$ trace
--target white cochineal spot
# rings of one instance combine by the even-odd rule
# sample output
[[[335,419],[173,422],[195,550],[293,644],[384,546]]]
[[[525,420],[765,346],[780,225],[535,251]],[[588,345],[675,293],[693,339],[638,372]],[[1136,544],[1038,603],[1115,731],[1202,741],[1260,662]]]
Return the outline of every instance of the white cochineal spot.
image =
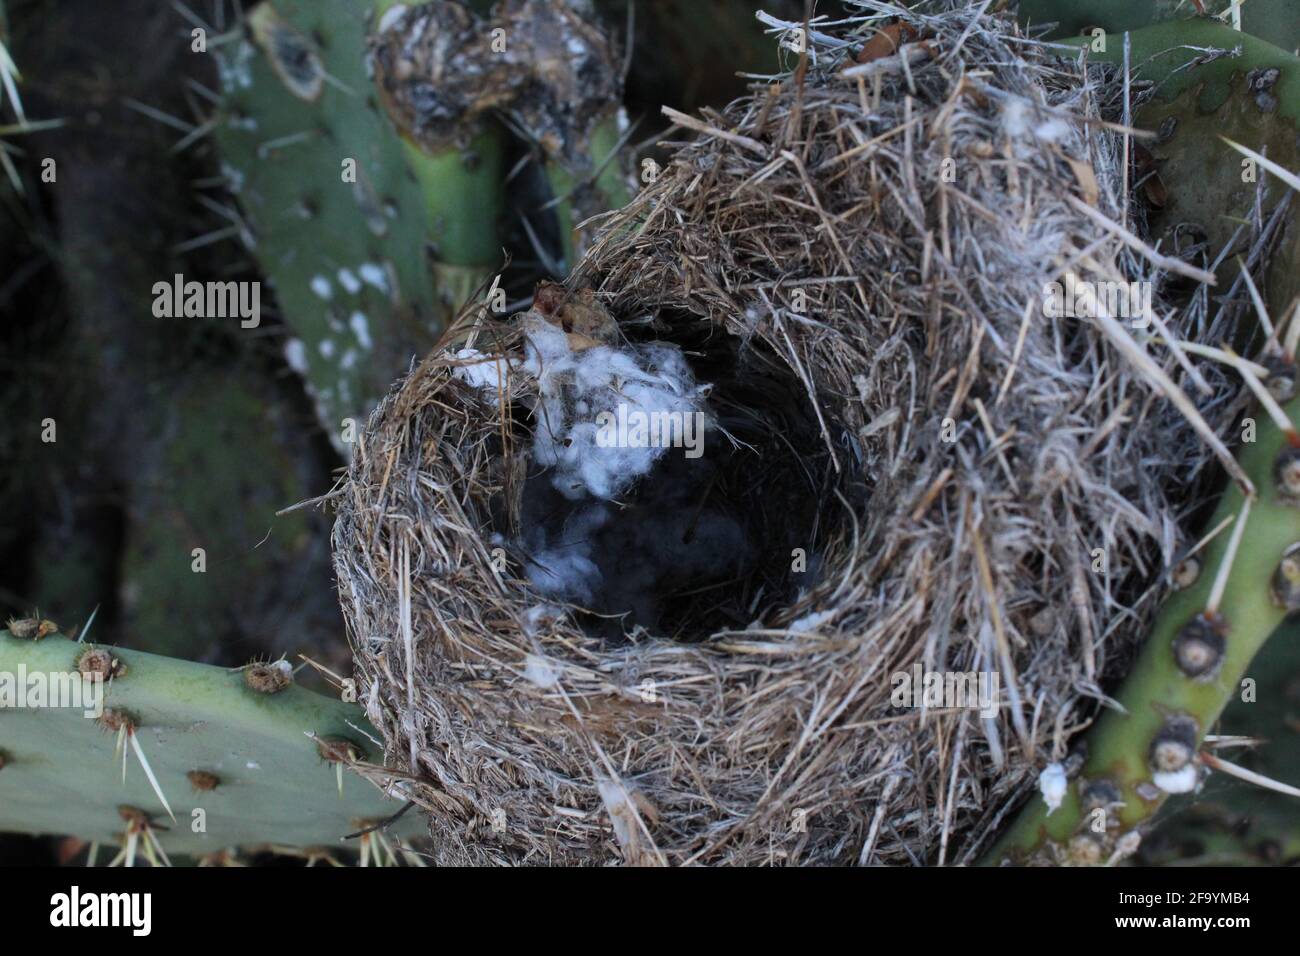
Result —
[[[387,292],[389,284],[387,274],[384,268],[377,264],[368,262],[361,264],[358,268],[358,274],[363,282],[383,292]]]
[[[284,352],[286,360],[292,369],[300,374],[306,374],[308,365],[304,343],[300,339],[292,338],[285,343]]]
[[[337,274],[338,281],[349,294],[356,295],[362,287],[361,280],[350,270],[346,268],[340,268]]]
[[[1050,763],[1040,774],[1038,782],[1041,795],[1048,809],[1048,816],[1060,807],[1068,788],[1068,779],[1063,765],[1058,762]]]
[[[246,178],[244,172],[229,164],[223,161],[221,165],[221,173],[226,182],[228,190],[232,193],[237,194],[242,191]]]
[[[332,285],[327,277],[323,275],[316,275],[310,281],[310,287],[314,294],[323,300],[328,301],[332,299],[333,293]]]
[[[255,47],[245,39],[241,39],[233,48],[233,53],[219,52],[216,58],[219,80],[223,92],[230,93],[240,89],[249,89],[253,83],[251,66],[257,55]]]
[[[372,346],[372,340],[369,331],[367,318],[362,312],[355,312],[350,316],[349,324],[360,345],[363,349],[370,349]]]

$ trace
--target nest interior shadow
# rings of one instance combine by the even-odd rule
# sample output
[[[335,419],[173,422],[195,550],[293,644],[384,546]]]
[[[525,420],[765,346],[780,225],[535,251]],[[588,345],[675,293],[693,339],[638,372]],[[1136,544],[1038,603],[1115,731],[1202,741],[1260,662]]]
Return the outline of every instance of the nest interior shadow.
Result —
[[[518,494],[499,496],[492,509],[494,529],[520,543],[539,536],[552,542],[552,553],[579,550],[595,565],[596,587],[576,619],[591,633],[614,641],[652,637],[694,641],[765,618],[771,606],[787,605],[816,578],[821,530],[832,486],[857,496],[834,471],[803,383],[762,341],[745,342],[704,318],[677,311],[623,324],[621,331],[629,340],[669,341],[681,349],[697,382],[708,383],[708,424],[699,434],[697,448],[669,447],[649,472],[612,501],[572,500],[555,489],[551,471],[530,462]],[[534,412],[511,406],[517,447],[526,447],[532,430],[548,427]],[[544,560],[520,545],[510,549],[514,560],[545,581],[546,568],[527,568]]]

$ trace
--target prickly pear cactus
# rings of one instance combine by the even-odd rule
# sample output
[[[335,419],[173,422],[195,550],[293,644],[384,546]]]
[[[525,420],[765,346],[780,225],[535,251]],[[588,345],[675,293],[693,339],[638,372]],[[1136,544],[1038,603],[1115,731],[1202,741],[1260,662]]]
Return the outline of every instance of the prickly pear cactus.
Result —
[[[281,662],[232,671],[138,652],[81,644],[59,635],[43,636],[40,622],[14,621],[0,636],[0,831],[72,835],[114,851],[130,848],[146,857],[208,856],[235,848],[319,848],[334,853],[360,848],[357,839],[343,844],[341,837],[392,816],[402,806],[343,768],[349,762],[379,759],[360,708],[292,685],[288,665]],[[18,707],[14,695],[33,681],[93,672],[105,678],[102,716],[88,719],[84,708]],[[375,838],[393,847],[419,827],[405,818]]]
[[[431,248],[435,261],[480,269],[499,262],[495,220],[501,168],[490,156],[448,158],[435,172],[411,171],[403,145],[377,107],[366,65],[367,6],[346,0],[276,0],[251,8],[243,31],[212,47],[219,64],[222,100],[216,134],[230,188],[237,196],[247,221],[246,237],[269,280],[292,333],[285,350],[289,363],[305,377],[325,428],[341,451],[349,447],[343,419],[360,422],[392,380],[433,343],[455,302],[443,301],[426,258]]]
[[[1171,797],[1154,832],[1141,848],[1139,860],[1145,864],[1208,865],[1222,866],[1297,865],[1300,861],[1300,812],[1294,795],[1271,791],[1224,774],[1214,774],[1197,794]],[[1296,733],[1296,715],[1300,705],[1300,622],[1292,618],[1283,623],[1250,666],[1251,692],[1233,700],[1225,711],[1217,729],[1220,739],[1213,744],[1215,755],[1289,787],[1300,788],[1300,733]]]
[[[1300,607],[1300,573],[1292,583],[1293,547],[1300,543],[1300,442],[1274,425],[1261,423],[1257,442],[1244,445],[1237,459],[1255,486],[1252,500],[1235,484],[1226,491],[1209,527],[1229,526],[1195,560],[1201,568],[1194,584],[1171,597],[1116,699],[1123,711],[1107,709],[1088,735],[1088,754],[1080,774],[1055,810],[1035,796],[992,854],[991,861],[1100,863],[1135,852],[1140,842],[1139,825],[1147,823],[1171,793],[1190,793],[1217,758],[1200,756],[1200,746],[1230,700],[1238,697],[1252,660],[1289,611]],[[1300,401],[1293,400],[1282,409],[1291,421],[1300,420]]]
[[[1220,533],[1174,575],[1185,587],[1166,602],[1153,632],[1116,698],[1121,709],[1107,709],[1087,735],[1087,755],[1074,781],[1063,789],[1044,781],[1044,798],[1033,798],[988,858],[988,862],[1114,863],[1136,853],[1168,796],[1198,791],[1211,771],[1252,779],[1207,741],[1228,704],[1254,694],[1253,659],[1290,613],[1300,608],[1300,440],[1293,423],[1300,421],[1300,400],[1295,400],[1296,307],[1295,228],[1278,243],[1269,277],[1273,316],[1250,284],[1263,327],[1287,327],[1269,338],[1243,377],[1259,401],[1250,414],[1259,427],[1254,440],[1242,442],[1237,459],[1253,487],[1228,486],[1208,527]],[[1161,128],[1162,173],[1170,184],[1197,183],[1196,189],[1159,187],[1153,221],[1198,222],[1215,249],[1225,247],[1256,193],[1256,178],[1243,176],[1242,158],[1268,153],[1283,170],[1299,167],[1293,125],[1300,102],[1300,60],[1214,23],[1197,21],[1148,27],[1131,34],[1130,58],[1168,83],[1146,107],[1137,125]],[[1159,64],[1149,58],[1182,44],[1195,44],[1198,50],[1223,49],[1224,40],[1240,42],[1237,54],[1192,62],[1198,51],[1177,48]],[[1266,222],[1287,192],[1286,183],[1270,177]],[[1251,280],[1225,262],[1220,272],[1220,286]],[[1250,143],[1246,153],[1214,136],[1224,131]],[[1256,777],[1255,784],[1285,792],[1288,784]],[[1256,803],[1274,796],[1257,788]],[[1272,177],[1262,162],[1254,176]],[[1268,70],[1267,91],[1260,88],[1261,75]]]
[[[476,156],[489,148],[497,129],[487,118],[492,111],[508,117],[511,127],[533,145],[545,167],[555,196],[545,210],[526,210],[528,217],[543,214],[553,207],[558,218],[565,260],[570,267],[591,236],[581,225],[587,218],[625,204],[631,194],[620,147],[627,120],[621,110],[622,80],[614,44],[584,4],[566,0],[501,0],[486,19],[466,5],[448,0],[424,0],[412,3],[377,0],[377,20],[370,39],[377,91],[383,106],[407,144],[408,159],[431,200],[442,195],[431,180],[468,146]],[[461,216],[483,215],[482,207]]]
[[[1136,30],[1156,23],[1214,19],[1290,51],[1300,44],[1300,19],[1296,16],[1293,0],[1150,0],[1019,0],[1018,15],[1022,22],[1030,24],[1056,23],[1058,27],[1050,34],[1054,38],[1071,36],[1097,28],[1109,31]]]
[[[1136,80],[1156,83],[1155,94],[1135,111],[1134,124],[1157,135],[1134,145],[1136,171],[1152,209],[1149,229],[1165,248],[1177,248],[1187,235],[1187,224],[1195,224],[1212,250],[1228,248],[1242,220],[1249,218],[1257,198],[1256,182],[1266,174],[1261,167],[1244,174],[1250,162],[1220,137],[1242,143],[1288,169],[1300,169],[1300,57],[1209,19],[1156,24],[1130,33],[1129,59]],[[1283,306],[1300,291],[1300,276],[1292,265],[1300,256],[1300,229],[1283,230],[1266,275],[1275,300]],[[1094,59],[1123,63],[1123,40],[1112,35],[1105,51],[1089,54]],[[1286,188],[1271,188],[1262,201],[1266,221],[1286,193]],[[1222,283],[1240,282],[1235,261],[1229,260],[1217,271]]]

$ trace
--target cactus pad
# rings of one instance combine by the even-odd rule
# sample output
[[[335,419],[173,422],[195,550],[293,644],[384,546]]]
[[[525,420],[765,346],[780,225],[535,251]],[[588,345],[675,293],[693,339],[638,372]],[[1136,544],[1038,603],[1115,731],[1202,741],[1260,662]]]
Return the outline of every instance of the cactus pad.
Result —
[[[70,835],[107,845],[120,843],[129,824],[122,807],[144,811],[167,855],[206,856],[228,849],[266,846],[343,848],[340,837],[393,814],[401,805],[383,797],[373,785],[345,772],[340,793],[334,758],[346,751],[358,759],[378,757],[367,737],[371,732],[358,707],[292,685],[270,695],[251,688],[243,673],[139,652],[105,649],[123,666],[104,692],[104,718],[87,718],[82,709],[0,709],[0,748],[6,756],[0,771],[0,831]],[[73,673],[91,646],[54,635],[33,643],[0,630],[0,675]],[[124,785],[120,755],[115,757],[115,731],[123,721],[134,725],[137,740],[177,821],[173,823],[130,747]],[[394,826],[394,834],[411,835],[419,824],[405,819]]]

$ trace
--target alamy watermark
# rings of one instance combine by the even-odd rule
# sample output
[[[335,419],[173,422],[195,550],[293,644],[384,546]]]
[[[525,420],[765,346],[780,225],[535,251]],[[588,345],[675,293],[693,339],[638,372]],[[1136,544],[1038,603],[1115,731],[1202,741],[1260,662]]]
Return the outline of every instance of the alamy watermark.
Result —
[[[20,662],[16,671],[0,671],[0,710],[15,709],[81,709],[87,719],[98,719],[104,712],[103,676],[98,673],[30,671]]]
[[[149,936],[151,931],[152,896],[149,892],[113,893],[81,892],[79,886],[73,885],[68,893],[56,893],[51,898],[50,926],[57,928],[75,928],[84,927],[97,928],[112,927],[129,928],[136,937]]]
[[[978,710],[982,718],[993,718],[999,710],[1000,678],[998,672],[980,671],[957,672],[951,671],[926,671],[918,662],[908,671],[896,672],[891,678],[891,705],[901,708],[963,709]]]
[[[1094,282],[1078,279],[1074,273],[1066,272],[1063,281],[1052,281],[1043,287],[1043,312],[1048,317],[1094,318],[1104,314],[1113,318],[1130,319],[1133,329],[1144,329],[1149,325],[1152,313],[1152,283],[1146,281],[1122,282],[1108,281]]]
[[[615,412],[603,411],[596,416],[597,429],[596,444],[602,448],[662,448],[679,447],[685,449],[685,457],[693,459],[702,456],[705,426],[704,413],[697,411],[646,411],[620,403]]]
[[[160,281],[153,285],[153,316],[160,318],[192,317],[197,318],[240,318],[240,326],[245,329],[256,328],[260,323],[260,281],[197,282],[184,280],[184,275],[177,273],[172,282]]]

